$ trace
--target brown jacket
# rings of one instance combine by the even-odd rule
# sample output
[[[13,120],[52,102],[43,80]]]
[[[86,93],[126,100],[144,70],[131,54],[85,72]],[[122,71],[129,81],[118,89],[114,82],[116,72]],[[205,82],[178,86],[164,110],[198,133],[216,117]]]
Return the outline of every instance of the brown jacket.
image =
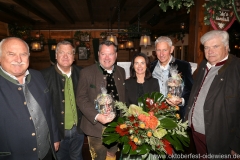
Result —
[[[87,135],[95,137],[102,137],[102,132],[103,126],[100,122],[95,122],[95,118],[98,113],[98,112],[95,108],[94,100],[96,99],[98,94],[101,93],[100,89],[102,82],[106,79],[105,75],[103,75],[102,71],[99,67],[99,64],[96,64],[89,66],[81,70],[80,75],[79,83],[78,84],[76,100],[77,100],[77,105],[80,109],[83,115],[80,126],[84,133]],[[125,88],[124,83],[125,77],[125,73],[124,69],[116,65],[114,67],[114,77],[115,83],[119,96],[119,101],[125,102]]]

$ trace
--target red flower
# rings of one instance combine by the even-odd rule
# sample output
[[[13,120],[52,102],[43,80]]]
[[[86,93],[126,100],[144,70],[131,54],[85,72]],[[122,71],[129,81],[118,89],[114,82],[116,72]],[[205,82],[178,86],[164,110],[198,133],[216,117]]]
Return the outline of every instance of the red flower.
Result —
[[[167,104],[163,102],[162,102],[160,106],[159,107],[161,110],[166,109],[168,108]]]
[[[170,142],[165,139],[162,140],[162,141],[164,145],[164,149],[165,149],[168,155],[172,155],[173,151],[172,147],[171,146]]]
[[[133,141],[129,140],[129,145],[131,146],[132,150],[136,150],[137,148],[137,146]]]
[[[128,117],[131,122],[132,122],[136,119],[135,118],[132,114],[132,116]]]
[[[116,126],[115,130],[118,134],[122,136],[127,135],[129,134],[128,129],[121,129],[119,124],[118,126]]]

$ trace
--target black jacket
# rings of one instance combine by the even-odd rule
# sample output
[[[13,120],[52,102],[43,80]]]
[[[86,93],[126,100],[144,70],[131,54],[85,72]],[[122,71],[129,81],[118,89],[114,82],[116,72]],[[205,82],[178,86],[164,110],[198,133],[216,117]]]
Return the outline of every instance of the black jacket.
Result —
[[[138,93],[137,85],[138,87],[137,80],[133,78],[128,78],[130,79],[125,80],[125,94],[126,104],[128,105],[132,104],[136,104],[137,106],[137,101],[139,97],[137,91]],[[144,94],[146,93],[159,92],[159,85],[158,80],[154,78],[149,78],[151,79],[146,79],[143,85]]]
[[[53,103],[54,112],[57,120],[58,127],[60,131],[61,138],[63,139],[64,137],[64,116],[65,111],[64,94],[65,78],[57,67],[57,65],[55,65],[41,71],[43,75],[48,87],[49,87],[50,93],[52,97]],[[72,65],[72,72],[71,76],[73,84],[74,91],[75,97],[76,95],[77,87],[79,76],[79,72],[80,74],[81,67],[74,65]],[[79,107],[75,106],[77,107],[78,115],[78,123],[77,128],[79,133],[83,133],[80,128],[80,122],[82,115],[81,110],[80,112]]]

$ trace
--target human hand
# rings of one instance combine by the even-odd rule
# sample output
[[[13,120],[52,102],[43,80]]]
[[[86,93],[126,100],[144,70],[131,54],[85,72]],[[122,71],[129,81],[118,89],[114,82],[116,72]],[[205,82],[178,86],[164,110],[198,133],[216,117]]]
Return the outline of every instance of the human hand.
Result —
[[[54,145],[55,151],[58,151],[59,150],[60,142],[55,142]]]
[[[111,115],[111,114],[100,114],[98,115],[96,120],[101,123],[104,124],[111,122],[111,121],[116,117]]]
[[[182,99],[179,97],[175,96],[171,96],[171,97],[166,99],[166,101],[169,105],[173,106],[177,106],[182,103]]]

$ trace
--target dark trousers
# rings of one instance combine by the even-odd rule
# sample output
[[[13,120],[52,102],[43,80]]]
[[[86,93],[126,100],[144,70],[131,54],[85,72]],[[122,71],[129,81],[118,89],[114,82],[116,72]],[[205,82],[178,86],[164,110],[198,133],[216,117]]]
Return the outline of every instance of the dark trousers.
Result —
[[[204,135],[200,133],[196,132],[192,129],[192,133],[196,148],[198,154],[200,154],[200,160],[209,160],[204,156],[208,154],[207,152],[206,139],[205,135]]]
[[[83,160],[82,153],[82,148],[84,141],[84,134],[80,134],[77,132],[77,128],[76,126],[72,126],[74,127],[70,130],[65,130],[65,136],[63,140],[61,140],[60,145],[59,151],[57,153],[57,159],[60,160]]]

